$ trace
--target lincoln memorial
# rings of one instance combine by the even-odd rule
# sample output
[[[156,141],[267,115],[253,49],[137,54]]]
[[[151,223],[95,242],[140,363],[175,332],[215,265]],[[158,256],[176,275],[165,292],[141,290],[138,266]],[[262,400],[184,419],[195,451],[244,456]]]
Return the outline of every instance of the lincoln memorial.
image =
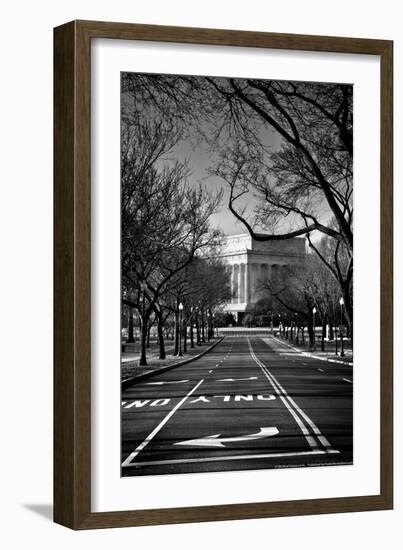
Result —
[[[225,310],[233,314],[237,322],[240,323],[247,307],[254,304],[263,296],[262,283],[267,280],[281,280],[288,268],[300,262],[305,257],[305,238],[294,238],[285,240],[269,241],[257,241],[248,234],[227,236],[225,245],[220,256],[229,266],[231,271],[231,291],[232,297],[231,302],[226,304]]]

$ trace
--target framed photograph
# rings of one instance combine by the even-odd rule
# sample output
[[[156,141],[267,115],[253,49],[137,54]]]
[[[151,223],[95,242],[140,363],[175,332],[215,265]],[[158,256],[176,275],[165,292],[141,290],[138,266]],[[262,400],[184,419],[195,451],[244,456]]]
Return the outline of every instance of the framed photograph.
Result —
[[[54,296],[54,521],[70,528],[83,529],[389,509],[393,507],[392,266],[392,45],[391,41],[82,21],[74,21],[54,29],[54,192]]]

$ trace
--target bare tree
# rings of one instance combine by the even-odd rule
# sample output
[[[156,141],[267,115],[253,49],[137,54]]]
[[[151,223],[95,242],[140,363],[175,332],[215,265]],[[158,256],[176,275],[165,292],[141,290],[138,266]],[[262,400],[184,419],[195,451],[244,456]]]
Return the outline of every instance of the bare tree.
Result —
[[[254,238],[259,241],[287,239],[304,235],[311,249],[336,281],[344,298],[347,319],[352,335],[353,219],[353,135],[352,86],[342,84],[314,83],[250,79],[126,74],[122,81],[124,119],[128,126],[136,126],[145,109],[154,121],[154,128],[144,126],[144,134],[162,135],[161,154],[154,155],[154,167],[160,164],[155,158],[161,158],[178,143],[181,138],[204,139],[211,147],[213,163],[210,172],[224,180],[229,188],[228,208]],[[252,193],[256,198],[257,206],[252,214],[242,206],[248,193]],[[184,178],[187,168],[183,165],[176,165]],[[317,233],[323,234],[328,240],[318,242]],[[272,135],[276,135],[275,146],[271,149]]]
[[[190,264],[197,254],[218,244],[220,233],[210,228],[209,217],[217,210],[221,197],[219,193],[210,193],[202,184],[190,186],[187,182],[188,170],[186,162],[164,162],[163,156],[170,152],[178,138],[173,126],[160,121],[136,119],[135,123],[128,126],[124,124],[122,130],[122,195],[121,199],[122,213],[122,273],[124,293],[123,299],[125,304],[137,308],[141,318],[141,365],[146,363],[145,351],[147,334],[147,324],[152,311],[159,317],[158,302],[172,279]]]
[[[280,240],[305,235],[311,248],[338,282],[345,302],[348,321],[351,331],[353,322],[351,286],[353,271],[353,215],[352,194],[353,190],[352,153],[352,86],[252,80],[209,79],[216,92],[221,95],[227,108],[222,117],[232,118],[236,131],[232,129],[233,138],[221,151],[221,156],[212,171],[227,182],[230,190],[228,204],[230,210],[257,241]],[[259,200],[253,218],[248,217],[245,209],[239,208],[240,198],[253,191]],[[272,153],[266,149],[263,136],[269,126],[281,137],[281,147]],[[332,249],[331,258],[319,250],[312,236],[313,232],[319,232],[331,239],[327,249]]]

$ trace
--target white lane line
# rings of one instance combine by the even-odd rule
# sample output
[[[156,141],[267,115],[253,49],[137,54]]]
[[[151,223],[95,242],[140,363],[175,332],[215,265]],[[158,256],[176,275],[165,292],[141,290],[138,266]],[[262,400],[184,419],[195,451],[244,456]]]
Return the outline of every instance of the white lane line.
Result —
[[[178,464],[187,463],[200,463],[220,461],[247,460],[254,459],[288,457],[303,456],[321,455],[334,454],[340,454],[340,451],[336,450],[327,451],[323,450],[317,450],[313,451],[290,452],[278,453],[273,453],[249,455],[218,456],[210,457],[191,458],[163,460],[147,461],[134,462],[129,466],[137,466],[135,467],[158,465]]]
[[[298,406],[292,398],[288,395],[286,391],[276,379],[275,379],[277,383],[281,390],[285,393],[288,400],[294,407],[311,428],[323,446],[327,449],[333,449],[330,443],[324,435],[322,434],[317,426],[304,411],[300,408]],[[267,368],[268,367],[264,367],[267,372],[269,372]]]
[[[249,338],[248,339],[248,343],[251,356],[256,363],[257,363],[279,397],[298,425],[302,433],[306,439],[309,445],[312,449],[317,450],[318,448],[318,444],[316,440],[309,434],[309,431],[303,422],[296,413],[282,394],[274,378],[266,370],[263,365],[256,356],[253,351]]]
[[[294,419],[297,423],[311,448],[315,450],[318,449],[318,444],[314,437],[311,436],[306,426],[299,416],[297,415],[295,411],[290,405],[283,395],[281,395],[281,392],[278,387],[270,376],[270,374],[266,371],[262,365],[259,365],[262,369],[263,372],[267,378],[271,383],[276,392]]]
[[[268,373],[268,374],[278,386],[286,398],[293,407],[307,423],[311,428],[318,439],[325,448],[327,450],[333,450],[332,446],[328,440],[321,432],[315,423],[311,419],[295,402],[289,395],[277,379],[273,376],[265,365],[255,356],[257,360],[261,365],[263,371]],[[254,353],[249,342],[251,353],[255,354]]]
[[[317,369],[318,371],[323,373],[325,371],[323,369],[319,368]]]
[[[252,377],[245,378],[241,378],[237,379],[233,378],[221,379],[216,380],[216,382],[228,382],[241,381],[256,380],[259,378],[256,376],[250,376]]]
[[[209,369],[209,373],[212,373],[213,372],[212,368],[210,371]]]
[[[287,397],[290,402],[298,411],[303,418],[309,425],[319,440],[326,450],[333,450],[332,446],[328,440],[321,432],[317,426],[304,411],[300,408],[298,406],[292,398],[288,394]],[[285,391],[279,383],[278,383],[280,387]]]
[[[151,382],[144,384],[147,385],[159,385],[172,384],[176,384],[188,382],[190,380],[180,380],[176,381],[163,381]]]
[[[352,384],[352,381],[346,378],[342,378],[343,381],[347,382]]]
[[[181,401],[177,403],[177,404],[165,417],[138,447],[128,456],[122,464],[122,467],[126,467],[131,465],[131,461],[138,455],[155,436],[168,421],[175,413],[198,388],[202,384],[205,379],[201,379],[187,394]]]
[[[121,405],[124,406],[127,402],[128,401],[122,401]]]

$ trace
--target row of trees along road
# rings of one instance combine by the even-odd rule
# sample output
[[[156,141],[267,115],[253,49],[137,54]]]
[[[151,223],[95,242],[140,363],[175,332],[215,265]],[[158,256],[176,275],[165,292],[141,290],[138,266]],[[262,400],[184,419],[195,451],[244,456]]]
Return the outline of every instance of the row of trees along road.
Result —
[[[332,341],[335,336],[333,328],[345,322],[345,308],[340,308],[340,289],[336,279],[316,254],[312,251],[306,257],[303,262],[288,269],[288,274],[280,279],[269,280],[262,280],[257,284],[262,298],[248,310],[244,320],[245,324],[252,323],[259,323],[263,325],[281,326],[285,329],[290,328],[296,339],[301,335],[301,340],[305,342],[305,330],[307,328],[310,348],[314,347],[313,312],[315,307],[315,325],[320,323],[322,327],[322,350],[326,335],[326,327],[329,326],[329,337]],[[317,245],[318,249],[325,258],[329,257],[333,252],[330,248],[335,245],[330,238],[323,238]],[[349,330],[348,336],[353,337]]]
[[[142,109],[145,105],[163,114],[166,119],[184,122],[208,144],[215,155],[210,171],[225,181],[229,188],[228,208],[254,238],[261,241],[286,239],[304,235],[312,251],[337,284],[338,294],[344,298],[346,318],[351,335],[353,331],[353,302],[352,293],[353,259],[353,90],[351,85],[247,79],[204,77],[132,75],[127,74],[123,87],[137,97],[137,103]],[[257,196],[257,206],[252,215],[242,207],[244,196],[251,191]],[[326,255],[312,234],[317,232],[326,237]],[[276,137],[278,146],[270,148],[269,135]]]
[[[213,315],[213,310],[230,297],[229,276],[225,267],[217,260],[213,259],[222,241],[222,236],[219,231],[210,227],[209,218],[216,212],[221,200],[221,193],[210,193],[203,185],[188,185],[189,170],[186,161],[169,161],[169,155],[182,137],[181,125],[174,120],[159,117],[157,111],[145,117],[129,109],[124,100],[123,105],[121,135],[121,240],[122,300],[124,305],[138,312],[141,322],[141,365],[147,364],[146,351],[148,328],[151,320],[156,321],[161,359],[165,359],[164,328],[174,317],[177,339],[179,331],[179,303],[183,304],[183,327],[192,326],[191,334],[193,338],[193,323],[198,331],[200,321],[204,325],[204,316]]]

